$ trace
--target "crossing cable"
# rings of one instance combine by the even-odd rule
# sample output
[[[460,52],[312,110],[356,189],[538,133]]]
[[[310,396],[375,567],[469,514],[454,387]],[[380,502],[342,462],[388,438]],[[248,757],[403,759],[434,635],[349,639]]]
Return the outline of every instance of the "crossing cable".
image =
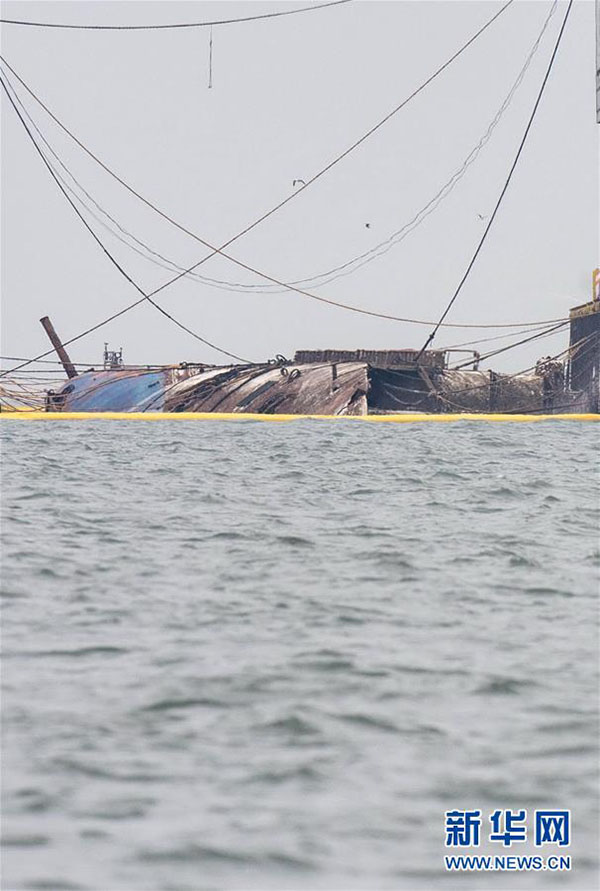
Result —
[[[480,152],[488,142],[522,82],[553,15],[557,9],[558,0],[554,0],[541,29],[515,81],[496,114],[477,144],[471,151],[461,166],[427,203],[404,225],[385,240],[367,251],[333,268],[304,279],[290,281],[292,285],[306,287],[324,285],[353,273],[363,266],[379,258],[400,243],[432,214],[456,186],[477,158]],[[14,89],[13,94],[30,123],[55,159],[79,189],[103,216],[107,218],[118,229],[118,233],[86,205],[86,210],[99,224],[130,249],[148,261],[172,273],[183,271],[184,267],[155,250],[128,230],[104,208],[94,198],[77,179],[61,160],[39,128]],[[252,284],[225,281],[201,275],[197,272],[189,272],[189,277],[215,288],[229,291],[254,294],[259,293],[285,293],[286,289],[264,283]],[[63,182],[80,203],[85,204],[61,176]],[[128,239],[136,243],[136,248]]]
[[[458,348],[476,345],[487,342],[517,337],[522,334],[528,335],[527,339],[520,341],[516,341],[501,350],[491,352],[479,357],[482,360],[520,345],[541,335],[556,333],[568,324],[568,319],[559,324],[550,326],[544,325],[534,328],[525,328],[521,330],[451,345],[444,347],[444,351],[449,352]],[[21,101],[18,95],[13,90],[13,94],[21,109],[40,138],[61,167],[82,192],[94,205],[100,212],[113,222],[118,229],[154,254],[156,253],[127,230],[98,203],[76,178],[69,169],[62,161],[43,134]],[[54,168],[61,181],[70,193],[95,220],[123,243],[141,256],[146,257],[144,253],[138,250],[125,239],[112,229],[96,214],[89,208],[77,193]],[[460,368],[471,364],[470,361],[454,367]],[[12,361],[26,361],[18,358]],[[167,258],[161,258],[171,263]]]
[[[458,286],[436,325],[424,344],[416,358],[417,363],[434,338],[460,293],[481,250],[504,198],[524,147],[551,72],[574,0],[570,0],[542,83],[527,125],[508,175],[491,216],[477,247]]]
[[[522,334],[533,334],[538,331],[546,331],[551,330],[552,326],[546,325],[532,328],[524,328],[519,331],[513,331],[504,334],[473,340],[467,342],[453,343],[439,348],[444,352],[450,352],[470,346],[477,346],[481,344],[518,336]],[[570,320],[566,320],[561,324],[567,325]]]
[[[312,299],[363,314],[396,321],[424,325],[435,324],[428,321],[385,314],[338,302],[297,288],[273,278],[224,253],[221,249],[215,248],[165,214],[131,187],[98,158],[51,112],[7,62],[0,56],[2,60],[23,86],[55,121],[79,146],[125,188],[166,219],[180,229],[213,250],[213,253],[207,256],[172,279],[150,293],[153,296],[196,268],[216,253],[220,253],[238,265],[290,291],[295,292]],[[466,328],[516,328],[522,325],[531,326],[543,325],[561,321],[563,319],[552,319],[541,322],[524,322],[504,324],[475,324],[445,323],[447,327]],[[84,336],[138,305],[143,301],[137,301],[85,332],[80,335]],[[242,236],[242,232],[231,241]]]
[[[427,321],[407,318],[365,309],[333,300],[304,290],[279,280],[248,265],[226,253],[224,249],[250,231],[294,198],[350,153],[375,132],[417,95],[457,58],[515,1],[509,0],[506,4],[479,29],[475,34],[408,97],[366,133],[309,180],[305,184],[225,243],[218,249],[179,223],[139,193],[112,170],[67,128],[29,87],[6,60],[0,55],[0,59],[35,100],[70,138],[110,175],[136,197],[173,225],[204,245],[212,252],[152,292],[152,296],[194,270],[217,253],[244,269],[268,281],[285,289],[324,303],[365,315],[395,321],[424,325],[433,324]],[[502,325],[462,325],[449,322],[447,327],[474,328],[518,327],[524,324],[538,325],[542,322],[533,322]],[[560,320],[545,320],[549,323]],[[125,309],[133,308],[137,303]]]
[[[340,6],[353,0],[331,0],[329,2],[293,9],[242,17],[218,20],[184,23],[172,23],[149,25],[92,25],[65,23],[58,23],[5,19],[0,19],[0,23],[5,24],[43,28],[78,30],[111,31],[137,31],[199,28],[242,23],[275,18],[320,10],[329,7]]]
[[[12,96],[3,77],[0,77],[0,82],[20,121],[45,165],[61,192],[68,202],[77,216],[111,262],[129,283],[143,296],[129,307],[111,316],[111,320],[123,314],[127,309],[147,301],[172,322],[199,341],[221,353],[246,364],[248,361],[210,342],[180,322],[151,298],[155,292],[147,294],[125,270],[102,242],[81,213],[69,195],[39,146],[34,136],[23,117]],[[110,320],[105,320],[88,331],[94,330]],[[48,355],[53,351],[51,350],[37,358]],[[4,377],[7,372],[3,372],[0,377]],[[72,339],[65,343],[71,343]],[[25,367],[21,365],[16,368]],[[15,368],[10,371],[18,370]]]
[[[137,192],[112,171],[62,124],[57,118],[23,81],[16,72],[1,55],[0,58],[22,85],[62,129],[91,157],[107,172],[140,200],[172,224],[211,250],[210,254],[172,280],[169,284],[192,271],[218,253],[235,263],[277,285],[353,311],[360,312],[359,308],[337,303],[308,294],[300,289],[291,287],[246,265],[223,253],[224,249],[245,235],[300,194],[357,148],[392,118],[414,98],[418,95],[449,66],[498,19],[515,0],[509,0],[445,62],[440,66],[418,87],[407,97],[358,139],[297,189],[218,248],[211,245],[166,214]],[[386,318],[391,317],[362,310],[364,313]]]
[[[437,192],[409,221],[383,241],[364,252],[328,270],[313,275],[307,278],[291,281],[290,284],[302,287],[319,287],[351,274],[372,261],[377,259],[399,244],[431,215],[448,196],[466,174],[481,152],[492,137],[495,129],[509,107],[527,72],[558,5],[558,0],[554,0],[540,31],[525,60],[524,64],[497,112],[478,142],[460,166]],[[239,282],[230,282],[190,273],[190,276],[219,289],[251,293],[284,293],[286,290],[265,284],[250,284]],[[181,267],[171,263],[178,272]],[[155,256],[156,252],[149,249]]]
[[[564,329],[568,324],[568,322],[563,322],[559,324],[510,344],[484,354],[479,357],[479,361],[483,361],[527,343],[550,336]],[[468,361],[462,362],[454,366],[453,370],[459,370],[472,364],[472,360]]]

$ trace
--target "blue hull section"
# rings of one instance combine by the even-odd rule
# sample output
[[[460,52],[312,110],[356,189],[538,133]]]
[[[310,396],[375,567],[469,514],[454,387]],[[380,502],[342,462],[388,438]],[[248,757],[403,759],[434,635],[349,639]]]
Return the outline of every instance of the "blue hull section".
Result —
[[[164,407],[165,390],[169,382],[165,371],[130,371],[125,370],[113,371],[90,371],[71,379],[54,397],[55,401],[59,400],[61,409],[65,411],[139,411],[147,408],[154,411],[162,411]]]

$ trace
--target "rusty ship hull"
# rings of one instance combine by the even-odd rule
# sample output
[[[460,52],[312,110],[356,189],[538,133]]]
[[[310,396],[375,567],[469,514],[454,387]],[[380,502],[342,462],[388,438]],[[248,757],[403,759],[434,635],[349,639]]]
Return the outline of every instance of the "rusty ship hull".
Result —
[[[564,363],[548,357],[539,360],[534,369],[514,374],[479,369],[479,354],[458,368],[450,368],[447,350],[299,350],[291,361],[282,356],[265,363],[220,366],[183,363],[176,366],[144,367],[122,365],[122,353],[105,352],[103,369],[77,372],[47,317],[42,320],[64,368],[68,380],[46,394],[47,411],[90,412],[207,412],[316,415],[357,415],[408,412],[444,413],[599,412],[600,374],[600,300],[596,299],[570,310],[570,343]]]

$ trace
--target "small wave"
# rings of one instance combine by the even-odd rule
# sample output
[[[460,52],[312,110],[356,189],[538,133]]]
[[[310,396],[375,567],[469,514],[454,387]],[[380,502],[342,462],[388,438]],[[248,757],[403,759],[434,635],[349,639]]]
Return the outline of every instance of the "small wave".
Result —
[[[597,755],[597,745],[594,743],[587,744],[583,744],[574,746],[557,746],[544,749],[538,748],[532,751],[525,751],[521,753],[519,757],[535,760],[552,757],[557,758],[576,757],[589,754],[592,755]]]
[[[469,508],[472,512],[484,514],[500,513],[505,511],[505,508],[489,506],[484,504],[472,504]]]
[[[275,541],[295,547],[314,547],[314,542],[306,538],[299,536],[286,535],[282,536],[277,536]]]
[[[259,783],[263,783],[276,785],[295,780],[305,780],[314,781],[322,779],[322,774],[310,765],[301,765],[301,766],[279,770],[273,769],[255,773],[246,781],[250,784]]]
[[[142,818],[146,816],[150,807],[155,804],[155,800],[151,798],[133,798],[131,799],[117,799],[105,802],[87,810],[77,812],[77,816],[81,818],[107,820],[125,820]]]
[[[574,596],[572,592],[555,588],[543,587],[528,587],[524,589],[525,593],[537,596],[545,596],[570,598]]]
[[[65,657],[70,658],[79,658],[97,655],[110,655],[108,656],[120,655],[129,652],[129,649],[115,646],[99,646],[91,646],[74,649],[58,649],[34,651],[15,651],[4,653],[4,658],[61,658]]]
[[[0,841],[0,845],[3,847],[37,847],[49,845],[50,840],[47,836],[34,834],[30,835],[14,836],[4,834]]]
[[[471,673],[465,669],[457,668],[433,668],[422,666],[401,664],[401,665],[394,666],[394,671],[402,673],[429,675],[441,675],[445,677],[460,676],[466,676]]]
[[[260,725],[260,729],[268,731],[284,732],[293,736],[301,736],[314,735],[319,732],[318,728],[313,724],[299,716],[292,715],[285,718],[279,719]]]
[[[51,491],[47,491],[36,489],[36,490],[20,496],[16,499],[17,503],[25,501],[42,500],[47,498],[51,498],[55,497],[55,493]]]
[[[485,695],[514,695],[518,694],[527,688],[539,686],[536,682],[529,680],[524,680],[513,678],[494,677],[479,686],[475,691],[476,694]]]
[[[222,531],[214,533],[210,536],[211,539],[222,540],[252,540],[252,537],[239,532],[233,531]]]
[[[304,479],[306,475],[305,471],[299,470],[288,470],[277,475],[276,479],[283,480],[294,481]]]
[[[138,771],[126,772],[108,769],[107,767],[93,764],[87,764],[75,759],[63,757],[55,758],[53,762],[55,766],[70,772],[78,773],[88,777],[124,782],[146,783],[168,781],[172,782],[174,777],[170,774],[155,774],[145,771]]]
[[[42,790],[35,788],[23,788],[18,790],[14,793],[15,803],[19,811],[27,813],[41,813],[49,811],[55,803],[56,799],[52,797]]]
[[[220,863],[264,865],[268,863],[300,869],[313,869],[313,864],[309,860],[280,852],[253,853],[214,846],[193,843],[174,848],[163,850],[149,850],[141,851],[137,856],[138,860],[150,862],[191,862],[205,863],[207,862]]]
[[[539,562],[535,560],[519,554],[512,554],[509,558],[509,565],[513,567],[535,567],[539,566]]]
[[[568,733],[585,731],[590,725],[590,722],[586,720],[569,720],[565,721],[548,723],[538,725],[537,730],[542,732],[546,732],[550,734]],[[599,717],[595,714],[593,724],[596,725]]]
[[[552,487],[552,482],[546,477],[541,478],[533,479],[527,481],[524,488],[536,490],[547,489]]]
[[[356,616],[345,614],[340,614],[337,619],[338,623],[343,624],[353,624],[362,625],[366,623],[367,619],[364,617]]]
[[[388,529],[375,526],[376,525],[370,526],[361,525],[353,527],[348,526],[345,531],[350,536],[356,536],[360,538],[389,538],[393,537],[392,532]]]
[[[358,559],[369,560],[384,567],[388,567],[404,569],[413,569],[415,565],[400,552],[385,549],[376,549],[367,551],[358,551],[355,555]]]
[[[446,479],[450,479],[454,480],[465,481],[469,480],[469,477],[463,474],[461,474],[453,470],[440,469],[433,474],[433,479],[441,478]]]
[[[303,661],[297,663],[299,667],[312,669],[323,672],[352,671],[354,668],[354,662],[345,658],[326,658]]]
[[[348,713],[334,716],[339,720],[352,725],[386,731],[392,733],[398,733],[398,726],[391,721],[371,715],[360,713]]]
[[[44,578],[61,579],[61,575],[54,568],[50,566],[44,566],[39,568],[34,571],[36,576]]]
[[[227,704],[220,700],[204,697],[201,698],[162,699],[143,707],[140,711],[147,712],[158,712],[174,710],[182,710],[200,707],[219,708],[226,708]]]
[[[32,880],[27,882],[27,891],[57,891],[58,888],[61,891],[84,891],[85,886],[71,882],[62,878],[46,879]]]

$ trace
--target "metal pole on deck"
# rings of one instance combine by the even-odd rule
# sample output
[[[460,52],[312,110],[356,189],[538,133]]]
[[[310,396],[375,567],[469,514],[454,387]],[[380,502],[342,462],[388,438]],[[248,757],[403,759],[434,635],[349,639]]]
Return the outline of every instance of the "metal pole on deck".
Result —
[[[48,316],[39,319],[46,332],[62,364],[68,378],[74,378],[78,374],[66,351]]]

